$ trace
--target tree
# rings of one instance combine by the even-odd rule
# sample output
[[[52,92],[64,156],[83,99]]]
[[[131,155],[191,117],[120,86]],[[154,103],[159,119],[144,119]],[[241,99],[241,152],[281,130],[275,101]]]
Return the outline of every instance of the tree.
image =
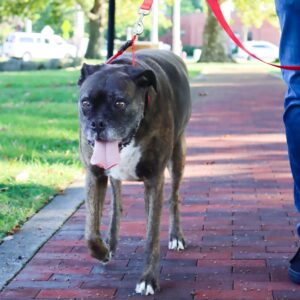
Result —
[[[228,57],[225,50],[224,43],[224,39],[222,38],[223,32],[219,25],[217,21],[209,9],[207,9],[207,16],[205,28],[203,38],[203,45],[202,54],[200,60],[202,62],[213,62],[211,61],[223,62],[228,61]],[[274,0],[233,0],[234,5],[243,23],[247,26],[253,25],[257,27],[261,26],[264,20],[268,20],[274,24],[276,21],[275,7]],[[228,0],[219,0],[220,5],[223,3]]]
[[[267,20],[273,24],[273,25],[278,24],[278,21],[275,8],[275,0],[234,0],[234,4],[239,16],[241,19],[244,25],[248,26],[253,25],[257,27],[261,26],[264,21]]]
[[[222,34],[222,30],[218,22],[214,16],[210,8],[207,13],[207,17],[204,30],[203,37],[203,46],[202,53],[200,58],[200,62],[224,62],[229,61],[225,48],[224,43],[224,39]],[[220,5],[225,0],[219,0]]]
[[[94,0],[92,8],[90,10],[90,1],[82,0],[77,0],[78,3],[84,11],[88,19],[89,29],[89,41],[86,54],[85,55],[86,58],[97,58],[100,56],[101,42],[101,30],[104,24],[105,16],[106,1],[102,0]]]

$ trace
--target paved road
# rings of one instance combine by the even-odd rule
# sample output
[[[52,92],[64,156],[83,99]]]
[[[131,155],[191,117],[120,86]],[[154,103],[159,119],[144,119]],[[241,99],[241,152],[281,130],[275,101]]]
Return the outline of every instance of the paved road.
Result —
[[[297,249],[298,240],[295,235],[294,225],[300,217],[294,210],[291,191],[292,187],[281,117],[284,87],[280,80],[260,71],[254,66],[244,67],[242,75],[240,69],[226,66],[209,73],[192,83],[194,102],[193,113],[187,134],[188,153],[185,176],[182,186],[182,222],[188,246],[185,252],[176,253],[167,249],[168,239],[167,204],[164,208],[161,235],[161,291],[154,299],[201,299],[236,300],[243,299],[256,300],[281,299],[300,300],[300,287],[290,283],[287,277],[288,260]],[[48,241],[0,295],[0,299],[82,299],[86,298],[103,299],[145,299],[132,293],[139,276],[142,263],[145,230],[143,198],[143,190],[140,184],[130,183],[124,187],[124,213],[122,221],[120,245],[115,259],[104,267],[89,256],[83,238],[84,216],[85,208],[81,207],[52,238]],[[104,217],[103,230],[107,228],[108,218]],[[171,187],[167,183],[166,196]],[[108,212],[108,202],[105,209],[106,217]]]

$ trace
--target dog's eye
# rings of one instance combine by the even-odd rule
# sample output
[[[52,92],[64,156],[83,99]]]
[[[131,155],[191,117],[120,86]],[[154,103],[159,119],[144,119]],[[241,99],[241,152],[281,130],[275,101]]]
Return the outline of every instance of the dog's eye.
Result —
[[[126,107],[126,103],[123,101],[116,101],[115,103],[115,107],[120,110],[124,110]]]
[[[81,104],[82,106],[82,108],[87,109],[88,109],[92,106],[91,105],[90,101],[86,100],[83,100]]]

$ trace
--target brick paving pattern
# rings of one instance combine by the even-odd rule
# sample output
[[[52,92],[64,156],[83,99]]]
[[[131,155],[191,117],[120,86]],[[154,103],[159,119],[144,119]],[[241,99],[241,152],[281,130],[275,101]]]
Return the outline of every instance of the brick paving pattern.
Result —
[[[188,152],[185,176],[181,187],[182,203],[182,223],[188,247],[184,252],[168,251],[168,209],[165,201],[161,231],[161,292],[146,299],[168,299],[269,300],[300,300],[300,287],[290,282],[287,277],[288,261],[297,249],[298,239],[295,234],[295,225],[300,216],[295,212],[292,197],[292,185],[282,124],[282,109],[284,86],[279,80],[248,65],[242,74],[233,67],[226,67],[206,75],[192,84],[194,102],[193,113],[187,133]],[[145,299],[133,292],[141,271],[145,233],[145,222],[142,184],[125,183],[123,193],[124,214],[122,218],[119,247],[115,258],[108,265],[103,266],[89,256],[84,240],[84,205],[79,209],[53,237],[48,241],[0,295],[1,299]],[[108,227],[109,196],[105,207],[103,231]],[[165,192],[167,198],[170,187],[167,180]]]

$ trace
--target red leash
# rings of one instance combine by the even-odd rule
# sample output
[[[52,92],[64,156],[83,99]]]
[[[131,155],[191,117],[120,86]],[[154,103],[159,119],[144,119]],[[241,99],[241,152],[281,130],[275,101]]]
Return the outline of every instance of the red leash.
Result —
[[[140,5],[140,10],[143,10],[149,12],[151,9],[153,2],[153,0],[144,0],[141,6]]]
[[[295,70],[300,70],[300,66],[283,66],[275,64],[269,63],[261,59],[247,49],[245,47],[241,42],[235,35],[229,25],[225,19],[220,7],[218,0],[207,0],[208,3],[211,9],[215,16],[218,21],[230,38],[234,41],[236,45],[242,49],[248,54],[252,57],[264,63],[280,69],[292,70],[297,71]]]
[[[135,66],[134,48],[134,44],[137,36],[135,34],[132,39],[128,41],[120,47],[120,48],[116,54],[115,54],[107,60],[106,64],[109,64],[118,57],[122,55],[129,47],[132,47],[132,65]]]

